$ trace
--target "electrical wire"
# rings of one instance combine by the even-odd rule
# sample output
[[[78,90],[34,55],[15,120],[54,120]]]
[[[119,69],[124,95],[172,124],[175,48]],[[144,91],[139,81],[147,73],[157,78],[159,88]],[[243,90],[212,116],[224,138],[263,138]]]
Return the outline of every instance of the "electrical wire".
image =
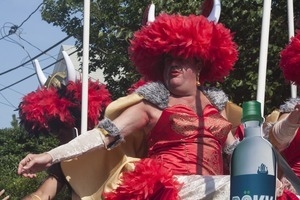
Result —
[[[41,52],[43,52],[41,49],[34,45],[30,42],[26,40],[22,37],[19,35],[19,38],[24,41],[31,46],[35,48]],[[45,54],[46,55],[47,55],[55,60],[57,59],[53,56],[49,54],[48,55],[46,51]]]
[[[8,73],[21,67],[26,64],[31,62],[35,59],[44,54],[46,53],[44,52],[47,52],[52,49],[59,45],[61,43],[70,38],[72,36],[68,36],[66,37],[52,46],[47,49],[41,53],[27,61],[26,62],[19,65],[10,69],[0,73],[0,76]]]
[[[72,36],[68,36],[63,39],[44,51],[43,51],[22,37],[21,38],[22,31],[21,27],[30,19],[33,14],[37,12],[37,10],[44,4],[42,3],[37,6],[37,7],[19,26],[12,23],[6,22],[0,30],[0,37],[1,35],[0,41],[3,40],[19,45],[27,53],[29,60],[15,67],[0,73],[0,76],[8,73],[21,67],[30,64],[28,63],[33,63],[33,60],[44,54],[47,55],[55,60],[57,61],[53,63],[42,69],[44,70],[61,61],[64,58],[57,60],[52,55],[48,55],[47,52],[65,41],[71,37]],[[36,73],[34,73],[24,78],[19,80],[14,83],[4,87],[0,89],[0,96],[8,103],[0,102],[0,104],[1,104],[17,109],[17,107],[12,104],[1,92],[7,89],[13,90],[11,87],[31,77],[36,75]],[[32,58],[31,57],[29,53],[21,43],[11,38],[13,34],[17,35],[20,39],[35,48],[42,52],[36,56]],[[78,51],[76,50],[69,55],[71,55],[76,52]],[[15,91],[17,93],[24,95],[19,92]],[[0,84],[1,86],[5,86],[1,84]]]
[[[6,89],[10,88],[10,87],[15,85],[31,77],[36,75],[36,73],[34,73],[26,77],[23,77],[25,78],[18,80],[20,81],[16,81],[16,82],[9,85],[5,87],[0,89],[0,93],[1,92]],[[61,61],[65,59],[63,58],[60,59],[51,64],[46,67],[42,68],[42,70],[44,70]],[[71,55],[78,51],[79,50],[76,50],[71,53],[68,55]]]
[[[10,36],[8,35],[11,35],[15,33],[16,33],[16,32],[25,22],[29,20],[32,15],[45,3],[40,3],[42,4],[39,4],[37,8],[18,26],[19,25],[15,25],[11,26],[9,31],[7,35],[6,33],[1,39],[0,37],[0,42],[2,39],[6,39],[5,38]]]

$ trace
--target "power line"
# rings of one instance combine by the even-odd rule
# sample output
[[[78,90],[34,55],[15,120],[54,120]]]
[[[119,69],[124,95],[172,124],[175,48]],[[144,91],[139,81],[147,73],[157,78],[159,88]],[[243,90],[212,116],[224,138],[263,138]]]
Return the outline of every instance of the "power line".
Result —
[[[22,79],[20,79],[20,80],[5,87],[0,89],[0,92],[2,92],[2,91],[11,87],[31,77],[36,75],[36,73],[34,73]],[[58,60],[44,68],[41,70],[44,70],[61,61],[65,59],[63,58],[62,58]],[[78,51],[79,50],[76,50],[71,53],[68,55],[71,55]]]
[[[20,95],[24,95],[24,93],[18,91],[11,88],[10,89],[10,90]],[[2,84],[1,84],[0,85],[4,87],[6,86]]]
[[[25,22],[29,20],[29,19],[39,8],[39,7],[43,5],[43,3],[39,4],[37,8],[22,22],[19,26],[15,25],[11,26],[8,34],[7,34],[1,38],[0,39],[0,40],[4,39],[10,35],[14,34]]]
[[[2,104],[6,106],[11,107],[15,109],[17,109],[17,107],[15,106],[13,106],[9,104],[2,102],[0,102],[0,104]]]
[[[37,49],[41,52],[43,52],[41,49],[34,45],[30,42],[21,37],[21,35],[19,35],[19,38],[24,41],[28,44]],[[50,54],[47,56],[49,56],[54,59],[57,59],[55,58]],[[22,47],[25,51],[25,47],[23,46]],[[45,54],[47,55],[46,53]]]
[[[29,19],[39,8],[39,7],[43,5],[43,3],[39,4],[37,8],[23,21],[20,25],[20,26],[17,27],[20,28],[25,22],[29,20]]]
[[[67,37],[58,42],[52,46],[36,56],[27,61],[26,62],[19,65],[15,67],[0,73],[0,76],[12,71],[17,69],[28,63],[33,61],[35,59],[44,54],[58,45],[71,37],[72,36],[67,36]]]
[[[6,101],[8,103],[13,107],[14,107],[12,103],[1,93],[0,94]]]

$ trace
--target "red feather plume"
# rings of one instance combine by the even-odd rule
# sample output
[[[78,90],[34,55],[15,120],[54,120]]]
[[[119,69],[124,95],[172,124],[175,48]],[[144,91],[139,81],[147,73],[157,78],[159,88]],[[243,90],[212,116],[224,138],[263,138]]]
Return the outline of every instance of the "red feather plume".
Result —
[[[111,101],[111,96],[105,85],[100,83],[99,81],[94,82],[89,79],[88,86],[88,129],[90,129],[94,128],[103,117],[103,114],[106,107]],[[77,83],[71,82],[67,85],[66,95],[72,102],[77,102],[75,107],[72,108],[72,112],[75,117],[76,115],[76,119],[80,120],[81,118],[81,109],[82,103],[81,105],[82,91],[82,82],[80,81],[75,82]],[[77,122],[77,126],[80,126],[80,122]]]
[[[281,54],[280,66],[284,76],[286,80],[294,82],[295,84],[299,86],[300,84],[300,33],[298,33],[295,37],[291,38],[291,39],[290,43],[286,46],[284,50],[282,50],[280,56]]]
[[[147,158],[142,160],[136,164],[134,171],[127,172],[123,173],[122,178],[122,184],[114,191],[109,193],[105,193],[104,196],[106,200],[148,200],[163,199],[174,200],[179,199],[178,194],[181,184],[173,178],[171,171],[163,167],[161,162],[151,159]]]
[[[24,127],[27,132],[35,134],[55,132],[61,128],[68,128],[75,127],[80,128],[81,118],[81,106],[82,82],[80,81],[75,82],[70,82],[65,86],[58,89],[53,87],[47,88],[40,88],[35,91],[28,94],[23,97],[21,102],[19,105],[19,111],[20,125]],[[103,116],[105,107],[111,102],[111,96],[105,85],[100,83],[89,80],[88,97],[88,129],[91,129],[95,127]]]
[[[70,127],[74,126],[74,120],[72,115],[68,112],[68,108],[74,104],[67,99],[59,96],[56,88],[50,87],[52,88],[40,88],[36,91],[28,94],[23,97],[22,101],[19,105],[19,111],[20,123],[28,132],[36,134],[40,132],[44,133],[49,132],[52,128],[48,125],[56,121],[63,123],[66,127]]]

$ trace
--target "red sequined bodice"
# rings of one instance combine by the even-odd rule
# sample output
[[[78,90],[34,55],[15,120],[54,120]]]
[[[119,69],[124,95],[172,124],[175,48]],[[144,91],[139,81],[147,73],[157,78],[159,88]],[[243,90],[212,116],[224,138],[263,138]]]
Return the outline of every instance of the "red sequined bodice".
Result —
[[[172,170],[174,174],[181,175],[193,174],[210,175],[217,175],[223,173],[222,146],[224,143],[231,128],[231,124],[219,114],[216,108],[211,105],[206,106],[203,112],[203,116],[199,117],[193,110],[183,105],[177,105],[164,109],[156,125],[149,135],[148,141],[149,153],[148,151],[149,157],[158,159],[163,162],[164,166]]]
[[[293,170],[299,178],[300,176],[300,140],[300,129],[298,129],[296,135],[290,144],[288,148],[285,149],[282,153],[288,163]]]

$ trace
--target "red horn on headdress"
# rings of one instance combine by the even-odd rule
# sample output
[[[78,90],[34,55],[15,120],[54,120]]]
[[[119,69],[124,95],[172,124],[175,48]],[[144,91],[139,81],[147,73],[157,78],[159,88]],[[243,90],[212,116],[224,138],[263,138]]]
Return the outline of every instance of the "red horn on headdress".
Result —
[[[47,79],[42,70],[38,60],[36,58],[34,61],[34,65],[35,69],[39,82],[41,86],[45,86],[43,85],[45,84]]]

